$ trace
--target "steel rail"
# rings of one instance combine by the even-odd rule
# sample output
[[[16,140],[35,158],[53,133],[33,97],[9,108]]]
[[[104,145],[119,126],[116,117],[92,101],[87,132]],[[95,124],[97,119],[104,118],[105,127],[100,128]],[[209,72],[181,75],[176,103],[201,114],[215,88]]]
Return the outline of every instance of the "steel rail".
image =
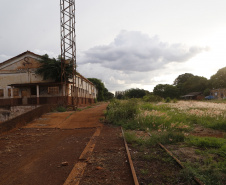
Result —
[[[173,153],[168,150],[165,146],[160,143],[158,143],[160,147],[166,151],[179,165],[182,169],[185,169],[185,167],[178,158],[173,155]],[[199,185],[205,185],[203,182],[196,177],[193,177],[194,181]]]
[[[132,160],[129,150],[127,143],[125,139],[124,132],[122,128],[121,126],[121,128],[122,134],[126,150],[128,159],[129,161],[130,166],[134,182],[135,185],[139,185],[139,184],[136,173]]]

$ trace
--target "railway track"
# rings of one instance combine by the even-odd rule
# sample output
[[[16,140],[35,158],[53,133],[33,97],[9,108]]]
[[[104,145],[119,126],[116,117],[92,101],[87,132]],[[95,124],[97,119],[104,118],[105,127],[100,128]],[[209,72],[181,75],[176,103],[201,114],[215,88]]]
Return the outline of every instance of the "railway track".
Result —
[[[45,115],[42,119],[34,121],[22,129],[15,130],[7,134],[1,135],[0,140],[0,150],[4,151],[0,156],[0,162],[4,169],[0,174],[1,180],[4,178],[4,183],[0,182],[0,184],[13,184],[14,180],[26,184],[25,182],[34,182],[35,178],[35,184],[61,184],[68,185],[79,184],[83,185],[92,184],[113,184],[128,185],[133,184],[138,185],[139,183],[127,143],[125,139],[123,129],[101,124],[98,119],[102,116],[105,105],[72,114],[70,112],[66,113],[54,113]],[[68,162],[68,167],[61,167],[62,158]],[[93,115],[96,110],[95,119]],[[47,177],[54,176],[54,179]],[[60,129],[55,129],[57,125]],[[14,166],[14,168],[9,168],[9,166]],[[13,160],[17,159],[16,164]],[[13,157],[9,157],[8,153]],[[14,173],[12,177],[12,169]],[[78,117],[80,121],[78,123]]]
[[[134,182],[135,185],[139,185],[139,183],[136,172],[134,166],[130,152],[125,138],[123,128],[121,128],[122,133],[125,146],[129,162]],[[173,155],[173,153],[168,150],[163,144],[159,143],[157,144],[171,157],[172,157],[181,168],[181,169],[185,169],[185,167],[182,163],[177,157]],[[201,180],[196,177],[193,177],[194,182],[198,185],[205,185]]]
[[[100,155],[101,157],[102,153],[100,152],[94,152],[95,150],[95,146],[101,141],[97,138],[99,138],[103,128],[101,127],[97,127],[96,130],[90,140],[81,154],[79,158],[79,160],[74,166],[74,167],[66,180],[63,185],[77,185],[82,184],[80,185],[87,184],[91,184],[93,183],[86,179],[89,178],[94,178],[91,180],[95,181],[96,175],[98,176],[98,174],[90,175],[90,173],[96,172],[96,167],[92,170],[90,166],[90,161],[92,161],[92,155],[95,155],[95,158]],[[129,184],[130,184],[139,185],[139,183],[135,168],[134,167],[133,161],[131,156],[129,147],[128,146],[125,138],[123,129],[121,128],[122,137],[123,141],[124,147],[123,151],[126,152],[126,157],[128,161],[127,165],[131,169],[126,173],[131,173],[130,180],[131,180]],[[159,146],[171,157],[176,161],[181,168],[184,168],[183,164],[168,150],[167,150],[165,146],[160,143],[159,142]],[[199,179],[195,178],[194,179],[195,183],[199,185],[204,185]],[[98,167],[101,169],[108,168],[106,167]],[[99,184],[103,184],[101,181]],[[97,166],[97,164],[93,165]],[[103,178],[107,178],[109,177],[105,177]],[[103,170],[102,172],[99,173],[103,173]],[[89,183],[86,182],[91,182]]]

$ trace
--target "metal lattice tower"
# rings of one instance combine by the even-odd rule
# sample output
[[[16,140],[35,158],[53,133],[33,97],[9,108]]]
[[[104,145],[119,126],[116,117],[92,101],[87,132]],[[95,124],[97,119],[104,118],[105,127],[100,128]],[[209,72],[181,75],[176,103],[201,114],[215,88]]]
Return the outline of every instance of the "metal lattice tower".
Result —
[[[75,0],[60,0],[61,12],[61,60],[61,81],[62,83],[66,83],[65,72],[65,63],[68,59],[73,65],[73,92],[75,91],[76,75],[76,44],[75,25]]]

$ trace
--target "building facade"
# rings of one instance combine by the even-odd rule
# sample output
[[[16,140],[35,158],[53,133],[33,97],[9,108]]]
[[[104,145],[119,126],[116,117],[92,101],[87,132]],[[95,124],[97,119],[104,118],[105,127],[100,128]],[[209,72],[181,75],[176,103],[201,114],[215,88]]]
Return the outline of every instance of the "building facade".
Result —
[[[0,63],[0,105],[16,105],[39,104],[57,104],[76,105],[80,105],[93,103],[97,95],[97,90],[93,83],[78,73],[76,76],[74,88],[73,87],[72,79],[65,83],[57,83],[50,79],[48,80],[43,80],[43,76],[39,75],[35,73],[36,69],[40,67],[40,63],[39,60],[41,56],[36,54],[29,51],[23,53],[4,62]]]
[[[226,97],[226,88],[221,88],[223,89],[215,89],[211,90],[210,94],[216,99],[225,99]]]

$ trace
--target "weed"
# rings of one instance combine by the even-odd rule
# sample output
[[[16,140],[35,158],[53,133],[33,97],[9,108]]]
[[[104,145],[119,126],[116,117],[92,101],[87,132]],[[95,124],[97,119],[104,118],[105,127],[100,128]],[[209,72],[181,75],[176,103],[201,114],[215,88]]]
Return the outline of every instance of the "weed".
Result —
[[[177,103],[178,101],[175,97],[173,100],[173,103]]]
[[[92,106],[87,106],[86,109],[92,108]]]
[[[143,101],[148,102],[161,102],[162,100],[162,98],[156,95],[147,95],[143,97]]]
[[[197,125],[201,125],[205,127],[226,131],[225,117],[225,113],[220,111],[216,112],[211,111],[206,107],[198,107],[198,108],[188,105],[190,108],[184,108],[177,107],[177,102],[173,100],[174,104],[166,104],[162,103],[158,104],[153,104],[132,99],[133,100],[125,100],[121,101],[117,100],[113,100],[109,105],[105,114],[107,121],[113,124],[121,126],[126,129],[137,130],[144,130],[152,133],[149,139],[138,138],[135,132],[126,132],[125,135],[127,142],[132,144],[132,146],[139,146],[140,150],[145,151],[158,143],[167,144],[173,144],[179,142],[184,142],[184,145],[192,146],[196,146],[195,155],[201,155],[200,160],[196,163],[185,163],[186,169],[181,171],[181,178],[190,183],[193,176],[197,177],[206,184],[221,184],[225,181],[226,165],[226,138],[201,137],[191,136],[185,138],[184,131],[189,132]],[[163,162],[169,163],[171,159],[156,155],[142,155],[141,157],[145,160],[149,161],[154,159],[159,161],[158,157],[161,157]]]
[[[136,100],[131,99],[131,100],[122,101],[116,100],[112,101],[109,105],[107,109],[106,117],[107,121],[116,125],[120,125],[127,124],[129,120],[134,120],[139,111],[138,110],[138,104]],[[129,128],[128,126],[127,128]]]
[[[216,169],[211,166],[208,166],[204,168],[203,167],[201,168],[195,163],[185,163],[185,168],[186,166],[185,173],[182,169],[182,174],[180,174],[186,178],[187,175],[189,179],[194,176],[201,180],[204,184],[209,185],[222,185],[224,180],[222,177],[221,173]]]
[[[100,117],[99,120],[102,124],[103,123],[105,122],[105,118],[104,117]]]
[[[145,140],[141,139],[143,138],[138,138],[134,132],[125,132],[125,138],[128,144],[129,143],[130,144],[135,143],[139,145],[141,145],[145,143]]]
[[[147,175],[149,172],[149,170],[147,169],[140,169],[141,174],[143,175]]]
[[[185,139],[185,137],[183,133],[177,132],[164,132],[162,133],[156,134],[152,134],[152,135],[148,141],[147,140],[148,145],[154,145],[158,143],[166,144],[170,144],[179,142],[183,142]]]
[[[165,100],[165,103],[170,103],[171,102],[171,98],[169,97],[168,96]]]
[[[218,148],[225,147],[226,145],[226,140],[221,138],[206,137],[202,137],[190,136],[186,141],[188,144],[203,148]]]
[[[194,173],[192,169],[193,168],[187,167],[181,170],[179,175],[181,178],[183,182],[190,184],[192,183],[194,177]]]
[[[58,106],[60,107],[57,107],[57,111],[60,112],[66,112],[68,110],[64,107],[62,106]]]

